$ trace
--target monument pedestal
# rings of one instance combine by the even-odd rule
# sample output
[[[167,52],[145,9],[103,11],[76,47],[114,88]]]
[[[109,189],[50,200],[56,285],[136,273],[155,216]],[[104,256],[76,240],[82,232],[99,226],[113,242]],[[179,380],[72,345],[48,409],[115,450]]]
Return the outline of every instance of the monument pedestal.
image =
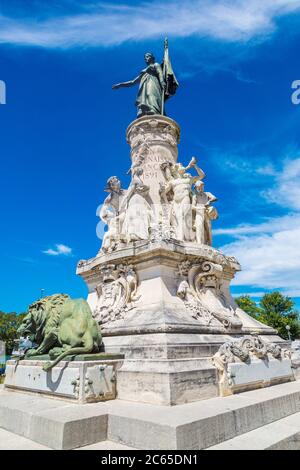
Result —
[[[236,339],[257,335],[266,343],[283,343],[274,330],[250,317],[236,305],[229,292],[229,283],[239,266],[235,259],[226,257],[212,247],[161,240],[152,242],[135,242],[123,249],[80,263],[77,272],[83,277],[89,288],[88,301],[101,327],[106,353],[121,353],[125,355],[125,360],[117,372],[117,392],[120,399],[165,405],[175,405],[205,399],[223,394],[220,374],[213,361],[213,357],[222,345]],[[245,390],[271,384],[272,379],[264,383],[261,379],[253,380],[256,364],[263,359],[257,359],[255,365],[246,365],[244,371]],[[274,383],[293,379],[289,358],[285,358],[286,367],[274,369]],[[232,389],[232,393],[243,388],[242,384]],[[181,293],[182,284],[186,289],[186,296]]]

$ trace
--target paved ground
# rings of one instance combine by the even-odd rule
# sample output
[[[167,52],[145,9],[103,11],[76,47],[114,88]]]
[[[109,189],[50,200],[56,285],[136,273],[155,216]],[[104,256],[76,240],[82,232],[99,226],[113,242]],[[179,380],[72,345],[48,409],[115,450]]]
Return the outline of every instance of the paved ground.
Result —
[[[44,446],[25,438],[12,433],[0,428],[0,450],[46,450],[50,448]]]
[[[0,450],[51,450],[50,448],[42,445],[30,440],[0,428]],[[130,450],[134,448],[132,448],[116,443],[109,441],[103,441],[98,443],[79,448],[78,450]]]

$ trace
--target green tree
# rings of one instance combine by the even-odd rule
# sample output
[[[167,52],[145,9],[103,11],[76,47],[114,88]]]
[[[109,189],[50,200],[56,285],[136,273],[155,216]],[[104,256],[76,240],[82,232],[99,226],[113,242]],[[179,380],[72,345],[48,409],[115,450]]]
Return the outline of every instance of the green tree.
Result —
[[[15,312],[11,313],[6,313],[0,310],[0,340],[6,342],[6,351],[7,355],[10,355],[13,349],[14,345],[14,340],[18,338],[17,330],[21,323],[25,315],[26,314],[16,314]]]
[[[251,299],[249,295],[241,296],[235,299],[238,306],[251,316],[263,323],[276,329],[281,337],[288,339],[288,333],[286,326],[290,326],[290,334],[292,339],[299,338],[300,336],[300,330],[299,313],[294,308],[295,304],[291,298],[283,295],[280,292],[276,291],[264,295],[260,301],[259,306]]]
[[[257,318],[260,312],[260,310],[255,301],[251,299],[249,295],[244,295],[235,299],[235,300],[239,307],[243,310],[249,315],[255,318]]]
[[[294,309],[295,303],[290,297],[282,295],[281,292],[273,292],[263,296],[260,302],[261,312],[258,319],[262,322],[276,329],[281,337],[288,339],[288,333],[286,328],[287,324],[290,328],[290,334],[293,339],[300,337],[300,333],[299,312]]]

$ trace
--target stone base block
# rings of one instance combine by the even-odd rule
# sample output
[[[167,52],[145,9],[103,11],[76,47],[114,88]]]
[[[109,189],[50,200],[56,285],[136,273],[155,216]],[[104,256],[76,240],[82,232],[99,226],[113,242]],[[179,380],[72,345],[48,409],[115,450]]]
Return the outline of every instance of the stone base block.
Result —
[[[51,370],[46,372],[42,369],[46,361],[40,360],[24,360],[20,361],[13,359],[7,362],[5,384],[5,389],[12,389],[22,391],[38,393],[50,396],[54,398],[60,398],[67,399],[81,403],[102,401],[114,399],[116,396],[116,371],[122,362],[122,359],[108,360],[103,361],[95,360],[75,360],[71,362],[63,361]]]
[[[202,358],[200,359],[168,360],[126,360],[117,372],[118,392],[118,398],[124,400],[156,404],[161,405],[177,405],[201,400],[213,397],[218,395],[218,386],[217,371],[212,365],[209,359]]]
[[[225,384],[221,384],[221,395],[225,396],[234,393],[261,388],[281,383],[283,383],[295,380],[290,359],[285,359],[279,360],[275,359],[261,360],[253,360],[250,364],[240,363],[231,363],[228,365],[227,376],[228,379]]]
[[[233,388],[226,383],[226,391],[222,391],[222,382],[228,378],[228,370],[223,368],[221,373],[213,362],[213,358],[223,344],[231,341],[235,338],[243,341],[244,335],[232,335],[172,333],[157,333],[140,335],[108,336],[104,338],[106,351],[110,353],[119,351],[125,355],[124,362],[117,372],[118,398],[124,400],[164,405],[177,405],[229,394],[244,390],[249,390],[288,381],[294,380],[290,359],[275,359],[269,354],[263,360],[252,357],[251,364],[238,362],[232,365],[232,376],[230,380],[234,384]],[[273,342],[285,348],[285,343],[277,336],[260,336],[266,345]]]

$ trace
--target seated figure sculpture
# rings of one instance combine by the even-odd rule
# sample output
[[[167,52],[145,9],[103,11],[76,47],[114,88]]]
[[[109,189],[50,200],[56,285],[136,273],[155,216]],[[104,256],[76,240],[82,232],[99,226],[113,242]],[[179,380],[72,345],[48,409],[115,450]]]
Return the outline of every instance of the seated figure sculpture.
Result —
[[[47,362],[43,368],[46,372],[51,369],[68,355],[76,355],[94,353],[99,352],[102,341],[101,333],[97,324],[93,317],[88,303],[82,299],[71,299],[67,294],[56,294],[38,300],[29,306],[28,312],[18,330],[20,336],[28,336],[31,342],[37,344],[36,348],[27,350],[25,358],[47,354],[55,361]]]

